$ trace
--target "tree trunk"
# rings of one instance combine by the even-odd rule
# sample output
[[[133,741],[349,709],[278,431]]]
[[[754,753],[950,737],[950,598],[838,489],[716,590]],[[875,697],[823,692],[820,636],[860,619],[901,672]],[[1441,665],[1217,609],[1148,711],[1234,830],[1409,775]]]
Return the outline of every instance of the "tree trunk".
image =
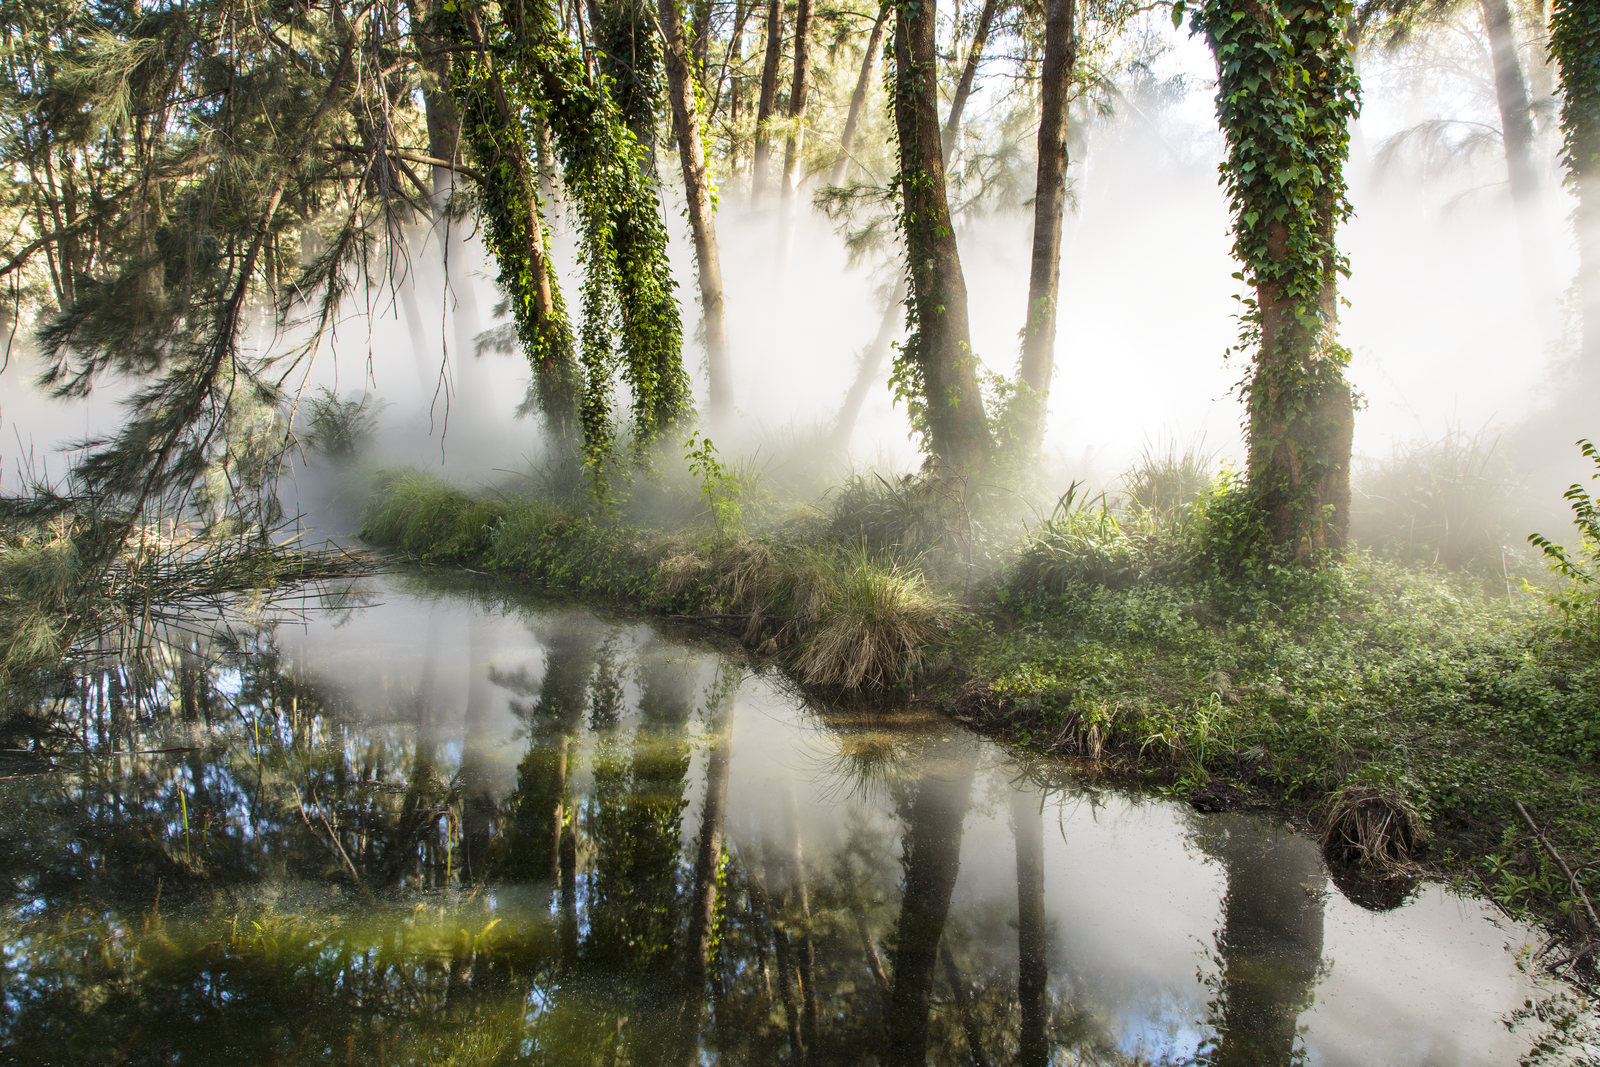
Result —
[[[970,95],[975,76],[998,6],[998,0],[985,0],[962,73],[953,93],[950,114],[943,134],[942,145],[944,158],[948,161],[955,145],[966,103]],[[1052,15],[1047,15],[1047,39],[1044,63],[1047,70],[1050,64],[1049,43],[1049,19]],[[1049,90],[1047,86],[1044,91],[1047,98]],[[1068,18],[1070,26],[1071,14]]]
[[[970,343],[967,292],[947,200],[937,102],[936,7],[931,2],[896,6],[894,111],[899,147],[902,205],[912,304],[904,368],[897,368],[907,389],[909,413],[937,460],[958,471],[980,468],[988,457],[991,441],[977,379],[977,360]]]
[[[905,814],[906,827],[902,843],[904,886],[892,971],[892,984],[885,1028],[884,1062],[891,1067],[923,1067],[927,1057],[929,1007],[939,947],[959,866],[962,827],[974,777],[977,750],[969,748],[959,758],[961,768],[951,775],[925,773]]]
[[[680,1037],[678,1062],[687,1065],[697,1063],[698,1037],[718,895],[717,881],[721,866],[726,798],[730,763],[733,708],[731,701],[721,716],[707,760],[705,793],[695,867],[683,977],[684,1000],[679,1019]]]
[[[765,56],[759,97],[752,168],[751,204],[755,205],[764,199],[769,178],[771,147],[769,125],[775,105],[777,82],[783,43],[782,0],[769,0],[766,22],[766,41]]]
[[[644,5],[633,0],[588,0],[591,28],[600,58],[600,69],[608,78],[607,84],[629,129],[643,150],[640,161],[640,172],[651,179],[657,174],[656,110],[659,94],[659,48],[655,26],[651,25]]]
[[[786,141],[780,201],[780,228],[778,257],[780,269],[786,258],[798,189],[798,169],[804,145],[804,125],[807,109],[810,66],[810,27],[814,0],[797,0],[797,14],[795,26],[794,56],[788,116],[790,126]]]
[[[689,50],[694,60],[693,77],[701,83],[702,88],[708,88],[709,60],[709,52],[712,33],[712,0],[694,0],[693,9],[692,39]]]
[[[847,451],[868,392],[878,380],[878,372],[903,317],[907,286],[903,277],[898,284],[883,314],[878,332],[874,339],[862,353],[856,376],[848,392],[830,437],[830,450],[839,455]]]
[[[1031,458],[1041,450],[1053,369],[1061,270],[1060,259],[1066,201],[1067,144],[1069,97],[1076,57],[1075,12],[1076,0],[1049,0],[1046,12],[1045,42],[1041,74],[1041,112],[1037,143],[1038,154],[1029,289],[1019,374],[1024,391],[1017,400],[1021,452]]]
[[[1539,198],[1539,179],[1532,155],[1534,133],[1529,99],[1520,64],[1518,50],[1507,0],[1480,0],[1480,7],[1490,44],[1497,101],[1502,122],[1503,143],[1512,198],[1527,223],[1536,223],[1528,209],[1537,205]]]
[[[961,973],[947,943],[940,947],[941,960],[959,1012],[968,1046],[970,1067],[991,1067],[983,1046],[981,1026],[973,1005],[970,988],[965,978]]]
[[[1596,73],[1595,57],[1600,55],[1600,0],[1556,0],[1551,11],[1551,47],[1559,65],[1563,92],[1562,123],[1565,138],[1567,181],[1574,189],[1577,203],[1573,215],[1579,254],[1577,287],[1583,339],[1580,360],[1580,377],[1587,388],[1585,417],[1592,415],[1595,392],[1600,390],[1600,76]]]
[[[695,99],[694,76],[690,68],[675,0],[659,0],[660,25],[665,43],[664,62],[695,250],[707,352],[711,419],[713,426],[725,425],[732,415],[731,363],[726,328],[723,285],[714,216],[710,200],[708,171]]]
[[[710,88],[706,126],[712,125],[720,109],[723,92],[730,67],[741,63],[743,34],[750,14],[754,9],[756,0],[736,0],[735,18],[730,38],[719,73],[716,86]],[[729,90],[729,121],[737,123],[742,79],[736,74]],[[735,157],[730,151],[730,159]]]
[[[856,87],[852,96],[845,126],[841,136],[840,151],[830,176],[830,185],[837,186],[843,185],[850,159],[850,154],[859,126],[860,118],[870,91],[873,71],[882,47],[882,40],[892,5],[886,0],[882,4],[867,43]]]
[[[1043,822],[1039,798],[1029,792],[1017,791],[1012,800],[1013,829],[1015,841],[1018,905],[1018,987],[1020,1026],[1018,1060],[1019,1067],[1047,1067],[1049,1060],[1046,953],[1048,945],[1044,898]]]
[[[484,85],[467,90],[458,101],[471,149],[479,162],[481,195],[488,201],[498,201],[502,209],[485,212],[487,240],[500,265],[500,283],[512,297],[518,337],[534,370],[543,417],[552,442],[573,453],[581,442],[576,361],[571,331],[550,275],[543,222],[536,195],[537,177],[528,157],[520,116],[513,111],[487,46],[485,35],[473,4],[460,4],[461,19],[482,70]]]
[[[1348,534],[1353,403],[1342,369],[1349,354],[1337,344],[1337,274],[1343,264],[1335,243],[1336,225],[1349,214],[1343,171],[1348,149],[1348,124],[1357,107],[1358,91],[1338,0],[1313,0],[1285,10],[1259,0],[1211,0],[1202,11],[1202,25],[1219,67],[1218,116],[1230,144],[1224,174],[1234,213],[1234,252],[1255,292],[1259,345],[1247,389],[1249,486],[1272,543],[1306,565],[1323,552],[1341,552]],[[1320,185],[1292,178],[1309,173],[1321,175]]]

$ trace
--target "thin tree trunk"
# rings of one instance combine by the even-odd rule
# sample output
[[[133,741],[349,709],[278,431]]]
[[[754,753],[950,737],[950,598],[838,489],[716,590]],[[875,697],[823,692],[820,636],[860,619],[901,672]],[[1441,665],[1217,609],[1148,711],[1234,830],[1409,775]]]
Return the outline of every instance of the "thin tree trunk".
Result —
[[[840,151],[830,176],[830,184],[837,187],[843,184],[850,160],[850,152],[859,128],[860,118],[870,91],[873,70],[882,48],[882,40],[892,6],[889,0],[884,0],[868,40],[863,58],[858,81],[851,100],[845,126],[841,136]]]
[[[784,927],[785,920],[780,914],[784,909],[785,901],[782,892],[767,889],[752,872],[752,888],[759,892],[772,936],[778,974],[779,998],[783,1007],[792,1060],[796,1064],[805,1063],[806,1049],[802,1035],[801,1012],[795,993],[795,977],[790,953],[791,945]],[[769,841],[763,844],[763,855],[766,877],[770,881],[780,873],[780,864],[772,860],[777,848]]]
[[[751,204],[756,205],[764,198],[769,178],[771,147],[769,125],[775,105],[777,82],[783,43],[782,0],[769,0],[766,22],[766,39],[765,56],[759,97],[752,168]]]
[[[693,76],[704,88],[708,88],[709,60],[709,51],[712,32],[712,0],[693,0],[692,38],[689,50],[694,60]]]
[[[1480,8],[1490,44],[1497,101],[1501,118],[1503,139],[1511,196],[1521,212],[1537,204],[1539,197],[1538,173],[1532,158],[1533,130],[1530,103],[1520,64],[1517,44],[1507,0],[1480,0]]]
[[[907,810],[903,842],[904,890],[897,929],[891,992],[885,1027],[884,1063],[891,1067],[922,1067],[926,1063],[930,1001],[939,947],[959,867],[962,827],[974,777],[977,750],[969,748],[961,757],[961,769],[952,775],[925,773]]]
[[[750,14],[754,9],[756,0],[736,0],[735,21],[715,86],[709,94],[708,111],[706,122],[707,127],[712,125],[721,107],[724,86],[727,81],[730,67],[738,65],[742,59],[742,44],[744,31]],[[736,122],[738,117],[739,89],[742,79],[735,73],[729,94],[730,122]]]
[[[1039,799],[1030,793],[1019,791],[1013,797],[1012,808],[1016,858],[1018,905],[1018,988],[1020,1025],[1018,1067],[1047,1067],[1049,1060],[1046,951],[1048,947],[1044,903],[1043,819]]]
[[[894,111],[899,145],[903,218],[912,298],[913,337],[907,342],[921,380],[920,395],[910,400],[913,424],[924,423],[931,452],[947,466],[959,471],[979,469],[989,456],[991,440],[977,377],[977,361],[970,343],[967,291],[947,200],[937,102],[936,6],[933,2],[896,6]]]
[[[998,0],[985,0],[963,70],[953,93],[950,113],[944,130],[942,145],[944,157],[948,161],[956,142],[964,111],[998,6]],[[1044,63],[1047,70],[1050,62],[1048,36],[1049,32],[1047,15],[1047,39]],[[1048,87],[1043,91],[1048,95]]]
[[[690,68],[675,0],[660,0],[659,10],[670,99],[695,249],[707,351],[711,419],[714,426],[725,425],[732,414],[731,362],[727,336],[723,286],[714,216],[710,201],[708,172],[695,100],[694,76]]]
[[[795,26],[794,56],[788,116],[790,126],[786,141],[780,203],[780,227],[778,261],[781,269],[787,257],[798,190],[798,168],[804,145],[804,126],[807,110],[810,67],[810,28],[814,0],[797,0],[797,14]]]
[[[874,339],[862,353],[855,378],[847,394],[830,437],[830,450],[838,455],[847,451],[868,392],[878,380],[879,370],[904,316],[904,303],[907,293],[906,282],[902,276],[883,314],[878,332]]]
[[[726,799],[730,762],[733,709],[731,702],[721,716],[707,761],[706,783],[690,910],[684,972],[684,1001],[680,1015],[680,1063],[687,1065],[697,1063],[698,1037],[717,902],[717,879],[721,867]]]
[[[1025,392],[1019,399],[1023,448],[1028,457],[1036,456],[1041,448],[1053,368],[1061,269],[1060,256],[1065,216],[1069,93],[1076,59],[1075,0],[1048,0],[1041,80],[1041,115],[1037,141],[1038,155],[1028,302],[1019,373]]]
[[[468,688],[463,720],[463,736],[459,777],[462,794],[462,834],[460,850],[464,883],[481,883],[487,877],[487,858],[498,808],[494,800],[487,751],[489,706],[493,688],[489,676],[489,660],[493,653],[492,632],[482,620],[475,618],[468,623]]]

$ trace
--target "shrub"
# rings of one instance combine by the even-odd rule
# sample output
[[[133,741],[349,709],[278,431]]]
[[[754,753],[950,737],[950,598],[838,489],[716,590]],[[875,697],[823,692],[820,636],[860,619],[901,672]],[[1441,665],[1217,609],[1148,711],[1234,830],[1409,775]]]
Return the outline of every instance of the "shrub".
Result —
[[[492,528],[507,510],[504,501],[477,498],[412,469],[390,477],[377,493],[360,529],[360,536],[369,542],[392,545],[423,559],[461,561],[477,555],[489,546]]]
[[[1600,507],[1581,483],[1574,483],[1562,496],[1569,501],[1580,538],[1576,554],[1540,534],[1529,535],[1528,542],[1541,550],[1551,569],[1569,581],[1569,588],[1556,595],[1556,601],[1581,630],[1590,635],[1600,632],[1600,609],[1594,592],[1600,585]],[[1576,443],[1584,455],[1595,463],[1596,472],[1591,479],[1600,480],[1600,449],[1585,438]]]

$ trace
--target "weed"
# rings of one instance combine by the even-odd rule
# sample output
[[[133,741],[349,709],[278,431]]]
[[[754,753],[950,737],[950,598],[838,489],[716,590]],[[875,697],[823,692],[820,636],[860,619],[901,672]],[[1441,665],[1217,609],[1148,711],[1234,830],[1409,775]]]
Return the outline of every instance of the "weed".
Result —
[[[807,684],[857,691],[880,691],[912,675],[921,665],[922,647],[936,636],[948,616],[949,606],[927,588],[921,573],[892,558],[875,554],[863,546],[834,557],[817,557],[833,590],[814,628],[808,633],[795,663],[796,674]]]

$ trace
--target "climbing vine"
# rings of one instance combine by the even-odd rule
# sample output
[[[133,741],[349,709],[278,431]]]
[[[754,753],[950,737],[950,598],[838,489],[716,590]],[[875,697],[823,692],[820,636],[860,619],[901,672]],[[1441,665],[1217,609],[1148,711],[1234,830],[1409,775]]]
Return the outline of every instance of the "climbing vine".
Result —
[[[1559,64],[1564,95],[1562,114],[1564,137],[1564,162],[1568,170],[1568,181],[1580,185],[1584,177],[1595,175],[1600,164],[1600,4],[1592,0],[1556,0],[1551,9],[1550,48]]]
[[[499,9],[500,19],[482,22],[482,40],[473,41],[476,10],[456,21],[458,51],[453,88],[461,105],[464,138],[477,157],[485,227],[518,316],[518,333],[538,373],[555,374],[549,393],[552,403],[567,403],[561,363],[540,359],[552,351],[552,333],[570,337],[556,279],[544,255],[545,237],[530,167],[513,180],[518,157],[526,164],[526,143],[547,132],[561,164],[564,189],[577,210],[583,268],[582,314],[572,386],[583,435],[584,462],[602,495],[620,435],[613,414],[615,385],[619,379],[631,391],[631,432],[636,458],[690,407],[689,379],[681,361],[682,329],[667,252],[667,234],[654,188],[640,170],[641,148],[604,83],[590,77],[574,44],[561,32],[555,12],[546,3]],[[542,285],[560,319],[560,331],[535,320]],[[492,73],[512,115],[483,103]],[[530,226],[540,225],[539,243],[524,240]]]
[[[1232,203],[1234,254],[1244,267],[1238,276],[1255,290],[1241,317],[1240,349],[1254,352],[1253,373],[1242,383],[1249,419],[1251,485],[1271,499],[1281,542],[1296,541],[1325,522],[1325,509],[1342,510],[1348,494],[1348,431],[1352,402],[1342,374],[1350,354],[1334,340],[1337,275],[1348,275],[1347,259],[1336,249],[1335,230],[1351,213],[1343,171],[1348,155],[1348,123],[1359,111],[1359,88],[1346,35],[1350,0],[1204,0],[1194,11],[1193,28],[1207,38],[1218,69],[1217,115],[1228,140],[1228,156],[1220,166],[1221,181]],[[1174,5],[1174,21],[1180,23],[1187,7],[1181,0]],[[1330,477],[1344,487],[1328,497]]]

